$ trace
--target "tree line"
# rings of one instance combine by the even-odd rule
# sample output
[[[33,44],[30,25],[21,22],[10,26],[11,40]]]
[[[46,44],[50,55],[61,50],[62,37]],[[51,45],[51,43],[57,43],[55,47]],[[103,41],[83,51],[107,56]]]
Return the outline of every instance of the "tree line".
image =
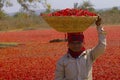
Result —
[[[83,2],[82,4],[76,3],[73,4],[73,8],[82,9],[80,8],[85,9],[86,9],[93,12],[100,14],[104,19],[106,22],[106,23],[110,23],[114,22],[115,23],[119,23],[120,21],[120,16],[119,18],[120,14],[120,9],[117,7],[113,7],[109,9],[104,10],[100,9],[102,10],[97,10],[95,9],[93,4],[89,1],[83,1]],[[38,3],[43,5],[43,7],[47,10],[43,13],[48,13],[52,11],[57,11],[52,9],[51,10],[51,5],[46,1],[48,0],[16,0],[21,6],[21,12],[16,13],[14,16],[15,17],[23,17],[21,16],[26,17],[30,16],[27,14],[30,13],[28,14],[33,15],[35,11],[33,11],[30,7],[36,8],[39,7],[35,4],[39,4]],[[0,0],[0,19],[4,18],[5,16],[6,18],[6,15],[3,10],[2,10],[4,6],[9,7],[14,6],[12,0]],[[110,19],[112,20],[109,20]]]
[[[20,3],[21,8],[21,12],[26,12],[30,14],[34,13],[34,9],[33,11],[30,7],[35,8],[39,7],[37,5],[38,3],[42,4],[45,9],[48,10],[51,8],[51,5],[47,3],[47,0],[16,0],[19,5]],[[5,16],[5,14],[3,8],[4,6],[9,7],[14,6],[13,3],[15,2],[11,2],[14,0],[0,0],[0,18]]]

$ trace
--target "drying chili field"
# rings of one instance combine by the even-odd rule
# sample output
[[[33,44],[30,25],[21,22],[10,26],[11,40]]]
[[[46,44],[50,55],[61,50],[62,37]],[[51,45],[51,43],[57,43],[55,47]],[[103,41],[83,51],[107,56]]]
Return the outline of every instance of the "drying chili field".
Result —
[[[54,74],[56,61],[63,55],[66,53],[67,49],[67,43],[65,42],[59,42],[49,43],[50,40],[55,39],[59,39],[64,38],[64,33],[60,33],[54,30],[32,30],[28,31],[10,32],[1,32],[0,35],[0,42],[16,42],[21,44],[19,46],[13,47],[0,48],[0,80],[54,80]],[[105,30],[107,31],[107,47],[105,53],[99,57],[96,61],[93,66],[93,80],[120,80],[120,26],[105,26]],[[95,27],[90,27],[84,32],[85,36],[85,45],[86,49],[94,47],[97,43],[98,39],[97,34]]]

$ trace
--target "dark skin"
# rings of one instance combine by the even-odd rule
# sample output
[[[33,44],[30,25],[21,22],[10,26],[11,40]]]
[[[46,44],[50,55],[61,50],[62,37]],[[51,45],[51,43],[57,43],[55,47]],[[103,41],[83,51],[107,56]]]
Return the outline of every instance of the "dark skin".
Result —
[[[79,41],[74,41],[70,43],[68,43],[69,50],[70,49],[75,52],[77,52],[81,51],[81,49],[84,45],[84,43]]]
[[[84,42],[76,41],[72,41],[74,42],[68,43],[68,49],[69,47],[72,51],[77,52],[81,51],[82,47],[84,46]],[[95,23],[97,27],[102,27],[100,26],[101,24],[102,20],[100,16],[99,15]]]

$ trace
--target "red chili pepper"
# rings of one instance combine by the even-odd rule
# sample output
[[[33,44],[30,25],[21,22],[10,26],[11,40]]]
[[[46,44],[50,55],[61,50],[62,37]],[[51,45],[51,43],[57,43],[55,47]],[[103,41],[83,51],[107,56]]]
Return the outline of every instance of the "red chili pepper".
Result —
[[[68,8],[58,11],[48,14],[48,16],[97,16],[95,13],[91,12],[87,11],[89,10],[77,9],[73,9]]]

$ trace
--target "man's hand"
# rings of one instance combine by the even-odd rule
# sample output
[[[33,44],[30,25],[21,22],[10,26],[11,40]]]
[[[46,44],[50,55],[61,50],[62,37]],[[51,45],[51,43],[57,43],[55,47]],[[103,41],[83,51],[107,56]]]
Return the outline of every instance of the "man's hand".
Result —
[[[100,26],[102,22],[102,19],[99,15],[95,23],[97,25],[95,26]]]

